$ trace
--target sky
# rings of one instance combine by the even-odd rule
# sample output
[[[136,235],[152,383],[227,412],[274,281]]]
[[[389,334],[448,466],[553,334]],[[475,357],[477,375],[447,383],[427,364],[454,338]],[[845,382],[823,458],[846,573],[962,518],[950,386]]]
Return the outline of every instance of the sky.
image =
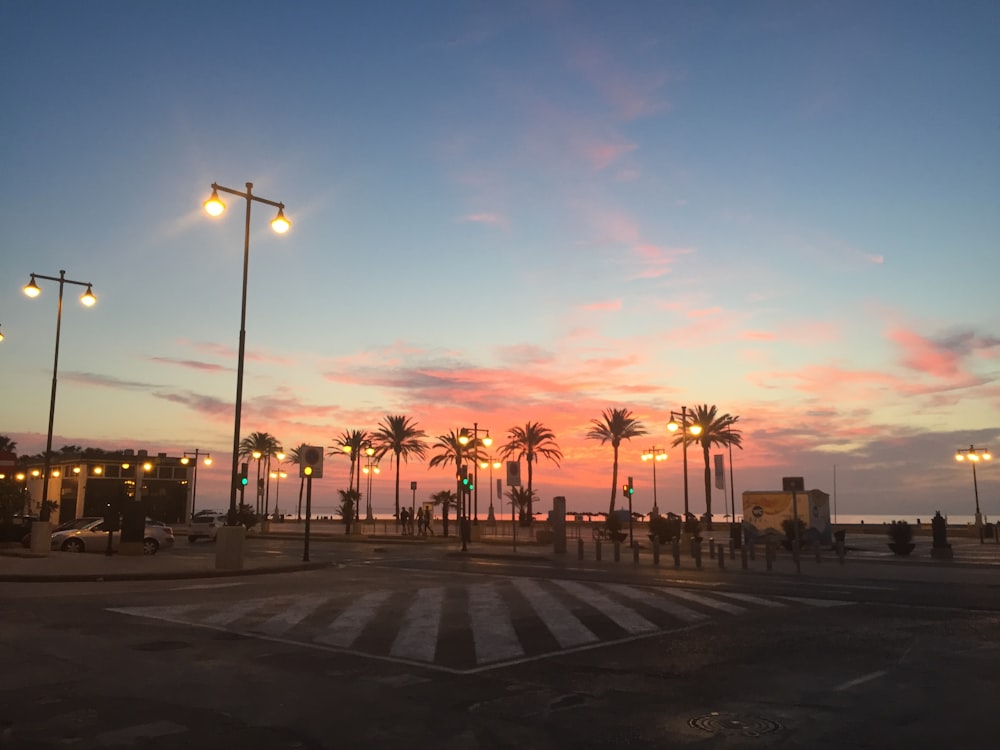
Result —
[[[199,505],[227,506],[240,322],[245,200],[225,195],[228,211],[214,220],[202,210],[213,182],[285,204],[292,231],[279,237],[268,227],[275,209],[254,202],[251,217],[242,434],[270,432],[286,447],[332,444],[345,429],[374,429],[387,414],[409,415],[432,438],[477,423],[501,444],[512,426],[538,421],[553,431],[565,458],[533,468],[541,511],[562,494],[570,510],[601,511],[610,500],[612,449],[584,436],[605,408],[629,408],[649,433],[620,446],[620,476],[635,478],[634,510],[647,513],[653,503],[653,468],[639,454],[666,447],[670,458],[655,469],[659,510],[682,510],[682,453],[665,428],[672,412],[706,403],[738,417],[744,445],[733,452],[734,493],[780,488],[783,476],[804,476],[806,488],[828,491],[842,514],[972,516],[975,494],[970,468],[953,460],[957,448],[1000,448],[1000,96],[1000,5],[994,2],[623,1],[387,2],[50,2],[7,0],[0,7],[0,65],[6,100],[0,111],[0,349],[0,430],[28,454],[45,450],[59,284],[42,280],[36,300],[20,291],[32,272],[92,283],[98,305],[82,307],[79,286],[65,286],[53,444],[160,452],[211,451],[215,464],[199,472]],[[416,461],[401,465],[402,497],[417,480],[419,500],[454,485],[453,471]],[[336,490],[347,487],[348,460],[334,456],[314,489],[315,507],[332,512]],[[986,517],[1000,517],[1000,465],[978,468],[979,500]],[[704,511],[701,451],[688,451],[691,509]],[[392,509],[392,467],[372,485],[376,511]],[[480,513],[492,487],[480,476]]]

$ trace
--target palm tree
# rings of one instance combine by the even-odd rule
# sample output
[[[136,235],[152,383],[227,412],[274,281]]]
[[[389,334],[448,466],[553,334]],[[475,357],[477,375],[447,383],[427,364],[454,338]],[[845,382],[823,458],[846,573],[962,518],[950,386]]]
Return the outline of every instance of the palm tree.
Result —
[[[256,513],[261,514],[261,495],[260,491],[261,469],[261,461],[266,460],[269,466],[271,457],[282,451],[281,443],[272,435],[265,432],[254,432],[241,440],[238,447],[239,456],[243,458],[255,457],[257,462],[257,504]]]
[[[450,464],[455,465],[455,475],[458,476],[460,466],[471,460],[475,449],[471,442],[463,445],[460,439],[460,432],[453,430],[446,435],[439,435],[431,448],[439,452],[429,460],[429,467],[446,466]],[[446,504],[443,508],[443,535],[448,536],[448,507]],[[458,482],[456,478],[456,498],[462,496],[458,488]]]
[[[402,415],[388,415],[382,420],[373,436],[373,443],[379,459],[388,453],[393,453],[395,460],[395,519],[399,519],[400,504],[399,495],[400,471],[400,459],[406,462],[411,455],[422,459],[426,452],[426,446],[423,441],[427,434],[423,430],[416,427],[416,422],[412,422],[409,417]]]
[[[440,505],[442,508],[443,516],[447,519],[449,507],[454,507],[457,512],[458,504],[458,497],[455,492],[448,490],[441,490],[431,495],[430,499],[433,505]]]
[[[351,525],[355,517],[355,511],[360,499],[360,493],[354,488],[337,490],[340,497],[340,503],[337,510],[345,525],[345,534],[350,535]]]
[[[647,433],[641,422],[633,417],[631,411],[626,408],[619,409],[609,408],[602,411],[602,419],[592,419],[591,423],[594,427],[587,433],[586,438],[600,440],[602,445],[608,442],[612,445],[614,457],[609,517],[614,514],[617,489],[618,485],[619,447],[623,439],[630,439]]]
[[[527,488],[515,487],[510,487],[507,493],[507,497],[517,509],[518,525],[525,526],[530,525],[531,516],[530,511],[532,505],[533,495]]]
[[[298,446],[290,450],[288,455],[290,462],[297,465],[301,465],[303,461],[303,454],[307,446],[304,442]],[[301,514],[305,479],[300,473],[300,487],[298,495],[297,520],[301,521],[302,513]]]
[[[360,461],[361,454],[367,443],[369,437],[367,431],[353,429],[342,432],[340,436],[334,439],[334,449],[328,452],[328,456],[348,455],[351,461],[349,484],[349,489],[357,489],[360,497],[360,474],[361,470]],[[359,520],[359,501],[355,505],[355,519]],[[357,474],[357,481],[355,484],[355,470]]]
[[[554,433],[540,423],[527,422],[523,427],[514,426],[508,430],[508,442],[499,449],[501,454],[505,459],[515,455],[518,460],[525,457],[527,465],[528,516],[529,524],[533,522],[533,463],[537,462],[540,456],[549,459],[558,466],[563,456],[556,442]]]
[[[5,452],[16,453],[17,443],[9,438],[8,436],[0,435],[0,452]]]
[[[706,523],[708,531],[712,529],[711,488],[710,449],[713,444],[721,447],[734,446],[742,448],[742,432],[731,428],[740,418],[727,413],[719,415],[715,405],[710,406],[706,404],[696,407],[692,416],[692,423],[701,426],[701,432],[697,435],[685,434],[675,437],[672,444],[678,446],[685,442],[689,444],[701,444],[704,460],[704,479],[706,502]]]

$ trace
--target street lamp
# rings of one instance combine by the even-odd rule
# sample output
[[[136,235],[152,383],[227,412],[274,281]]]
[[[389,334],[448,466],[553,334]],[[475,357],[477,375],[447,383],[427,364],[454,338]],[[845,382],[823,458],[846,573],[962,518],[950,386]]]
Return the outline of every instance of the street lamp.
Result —
[[[215,217],[220,216],[225,210],[226,206],[219,197],[219,191],[245,198],[246,204],[241,313],[239,341],[232,458],[232,466],[228,526],[237,526],[237,496],[239,489],[239,450],[245,354],[247,293],[250,229],[251,205],[255,201],[278,208],[278,213],[271,223],[273,230],[280,235],[289,231],[290,223],[283,213],[284,204],[266,199],[252,194],[253,183],[246,182],[246,191],[240,191],[212,183],[212,195],[203,205],[209,215]],[[237,556],[241,556],[242,552],[241,546],[236,552]]]
[[[42,494],[39,521],[48,523],[50,516],[48,504],[48,487],[50,472],[53,429],[57,386],[57,378],[63,292],[65,284],[85,286],[86,290],[79,300],[87,307],[93,306],[96,302],[91,283],[66,279],[64,270],[60,270],[58,277],[49,276],[35,273],[30,273],[30,281],[23,289],[25,294],[32,298],[39,297],[41,290],[35,280],[40,279],[55,281],[59,284],[55,348],[46,448],[44,459]],[[40,534],[32,534],[32,540],[40,539],[48,540],[49,536],[40,529]],[[47,550],[49,545],[39,543],[39,550]]]
[[[689,495],[687,461],[687,448],[690,437],[699,435],[703,428],[695,423],[688,424],[689,411],[686,406],[682,406],[681,412],[671,411],[670,416],[671,421],[667,425],[669,432],[675,432],[681,428],[682,436],[682,450],[684,505],[684,515],[686,521],[689,515]],[[680,422],[676,421],[679,416]]]
[[[668,456],[665,448],[658,448],[654,446],[649,449],[641,455],[641,461],[652,461],[653,473],[653,497],[654,501],[651,515],[654,517],[659,516],[659,512],[657,500],[656,463],[667,460]]]
[[[373,474],[380,474],[380,469],[378,463],[373,459],[374,449],[371,449],[372,453],[368,454],[367,463],[362,470],[367,476],[366,513],[366,522],[373,521],[371,497],[372,493],[372,480]]]
[[[501,461],[490,455],[487,459],[479,462],[479,466],[484,469],[489,469],[490,483],[490,504],[488,514],[487,523],[495,523],[495,516],[493,500],[493,469],[500,469],[503,465]]]
[[[277,469],[270,472],[269,477],[276,480],[276,494],[273,519],[278,520],[279,514],[280,480],[288,477],[287,473],[279,467],[284,457],[284,453],[279,453],[279,464]]]
[[[976,474],[976,465],[980,460],[987,461],[991,460],[992,456],[988,448],[980,448],[970,445],[969,449],[957,449],[955,459],[960,462],[968,460],[972,466],[974,488],[975,504],[975,524],[980,538],[980,542],[983,543],[982,522],[978,493],[978,486]]]
[[[487,448],[492,446],[493,440],[486,429],[486,436],[481,439],[478,436],[478,423],[474,422],[474,426],[471,430],[468,428],[461,428],[458,440],[462,446],[466,446],[471,442],[473,446],[473,452],[472,456],[473,464],[473,492],[474,514],[473,523],[478,525],[478,469],[479,461],[478,446],[482,445]],[[464,517],[468,518],[468,513],[466,512]],[[471,431],[472,437],[469,437]]]
[[[194,460],[192,483],[191,510],[191,515],[193,518],[195,511],[198,469],[198,461],[199,457],[203,456],[203,461],[205,466],[210,466],[212,463],[211,455],[207,453],[202,454],[198,447],[192,452],[184,452],[180,460],[181,465],[187,466],[191,461],[192,456]]]

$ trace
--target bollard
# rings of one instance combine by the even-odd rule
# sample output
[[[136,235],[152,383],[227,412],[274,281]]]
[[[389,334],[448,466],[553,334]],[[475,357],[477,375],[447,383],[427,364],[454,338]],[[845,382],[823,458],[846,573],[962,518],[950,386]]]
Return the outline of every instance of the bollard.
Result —
[[[695,541],[695,560],[697,569],[702,569],[702,546],[700,541]]]
[[[836,550],[840,565],[843,565],[845,562],[845,542],[839,539],[836,543]]]
[[[653,562],[654,566],[659,566],[660,556],[659,538],[654,535],[652,541],[653,558]]]
[[[721,542],[718,548],[718,566],[720,570],[725,570],[725,556]]]
[[[602,560],[602,548],[600,540],[595,540],[595,558],[598,562]]]
[[[821,557],[821,548],[818,543],[814,545],[815,549],[815,562],[818,564],[822,562]]]
[[[639,546],[637,542],[632,542],[633,556],[633,563],[638,566],[639,560]]]
[[[617,538],[613,543],[613,557],[615,562],[620,562],[620,549],[621,545]]]
[[[578,538],[578,560],[584,560],[584,542],[582,538]]]
[[[767,541],[765,548],[766,571],[771,571],[773,564],[773,547],[771,543]]]
[[[671,544],[673,561],[675,567],[680,567],[680,541],[678,537],[674,537]]]
[[[709,537],[709,555],[710,559],[714,559],[716,550],[714,538]]]
[[[735,542],[731,539],[729,542],[729,554],[730,560],[735,560]]]
[[[741,567],[744,571],[748,569],[748,557],[747,546],[743,545],[741,548]]]
[[[749,557],[751,561],[755,561],[756,557],[755,558],[755,553],[756,543],[749,543]]]

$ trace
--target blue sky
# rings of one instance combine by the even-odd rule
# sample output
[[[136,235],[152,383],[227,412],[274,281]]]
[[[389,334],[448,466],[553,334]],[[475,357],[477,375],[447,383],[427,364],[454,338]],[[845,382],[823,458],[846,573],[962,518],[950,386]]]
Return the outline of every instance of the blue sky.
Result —
[[[636,475],[639,510],[653,504],[644,448],[666,445],[669,411],[706,402],[740,416],[745,448],[735,454],[736,491],[775,488],[787,474],[832,493],[834,465],[841,512],[971,515],[971,476],[951,458],[959,446],[996,447],[1000,433],[1000,308],[997,304],[1000,164],[1000,51],[995,43],[1000,7],[989,2],[641,2],[367,3],[11,2],[0,7],[0,62],[6,72],[0,178],[2,263],[0,371],[7,396],[0,412],[0,430],[31,454],[44,449],[54,337],[55,285],[30,301],[20,291],[30,271],[92,282],[100,303],[84,310],[66,288],[54,445],[211,451],[222,459],[231,446],[243,233],[241,204],[213,221],[200,209],[213,181],[286,203],[293,230],[281,238],[269,232],[270,208],[255,204],[252,221],[243,433],[268,430],[286,445],[328,444],[346,428],[372,429],[385,414],[408,414],[433,437],[476,421],[501,438],[511,426],[539,420],[555,431],[566,460],[535,471],[542,507],[563,493],[572,507],[601,509],[610,488],[611,448],[583,439],[592,419],[611,406],[632,408],[650,434],[622,447],[622,473]],[[679,450],[658,471],[659,505],[675,510],[681,482]],[[983,465],[978,489],[986,513],[1000,517],[1000,478]],[[448,472],[405,465],[402,476],[432,491],[450,485]],[[224,495],[228,479],[221,468],[199,474],[199,491]],[[322,492],[346,486],[347,461],[340,461]]]

